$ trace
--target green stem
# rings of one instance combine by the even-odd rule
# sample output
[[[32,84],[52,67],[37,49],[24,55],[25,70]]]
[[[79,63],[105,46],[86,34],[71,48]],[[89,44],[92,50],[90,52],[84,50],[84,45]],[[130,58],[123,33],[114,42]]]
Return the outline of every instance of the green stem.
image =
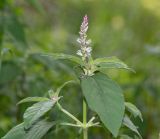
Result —
[[[83,98],[83,126],[84,124],[83,131],[83,139],[88,139],[88,130],[86,126],[87,122],[87,106],[85,101]]]

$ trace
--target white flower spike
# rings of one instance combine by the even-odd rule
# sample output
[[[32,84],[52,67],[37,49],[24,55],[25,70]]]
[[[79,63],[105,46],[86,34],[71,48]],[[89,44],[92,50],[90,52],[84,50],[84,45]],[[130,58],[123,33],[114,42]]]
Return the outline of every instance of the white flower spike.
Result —
[[[87,33],[86,35],[88,28],[88,17],[86,14],[83,18],[82,25],[81,23],[80,29],[80,33],[79,31],[80,36],[77,40],[77,41],[80,45],[80,50],[77,51],[77,55],[81,56],[83,60],[84,59],[89,58],[91,55],[92,48],[88,46],[91,44],[91,40],[89,40],[91,39],[87,40]]]

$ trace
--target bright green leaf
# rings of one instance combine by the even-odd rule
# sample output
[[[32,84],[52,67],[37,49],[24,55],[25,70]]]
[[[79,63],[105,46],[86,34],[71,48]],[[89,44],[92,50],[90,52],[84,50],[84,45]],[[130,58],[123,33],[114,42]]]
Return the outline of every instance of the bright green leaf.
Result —
[[[71,55],[60,53],[48,53],[44,54],[38,54],[42,56],[50,57],[56,60],[62,59],[63,60],[69,60],[78,64],[83,65],[83,64],[82,60],[78,57]]]
[[[101,120],[104,124],[115,137],[118,135],[119,128],[121,127],[122,122],[125,108],[124,104],[124,100],[123,93],[121,89],[118,84],[117,84],[113,81],[106,75],[99,72],[92,76],[87,76],[81,79],[81,85],[83,93],[87,101],[90,108],[98,114]]]
[[[104,69],[115,68],[125,69],[134,71],[130,68],[123,62],[116,57],[105,57],[103,58],[98,58],[93,61],[93,64],[97,66],[99,70],[100,69]]]
[[[125,102],[125,106],[128,111],[132,114],[133,114],[134,117],[138,117],[137,116],[141,119],[142,122],[143,120],[142,115],[140,111],[136,106],[131,103],[127,102]]]
[[[22,103],[31,102],[37,102],[44,101],[48,101],[50,99],[43,97],[29,97],[27,98],[26,98],[22,100],[19,102],[18,101],[18,105]]]
[[[41,117],[53,107],[56,101],[52,100],[48,100],[50,101],[45,101],[39,102],[34,104],[25,111],[24,116],[23,114],[25,128],[27,128],[27,129],[31,127],[33,123]]]
[[[137,132],[137,135],[141,138],[142,138],[140,134],[137,129],[137,128],[126,114],[123,120],[123,125],[124,125],[130,129],[131,130],[135,132],[136,134]]]
[[[35,125],[28,130],[25,130],[24,125],[24,123],[23,123],[19,125],[18,125],[10,130],[4,137],[1,138],[4,139],[41,139],[48,131],[54,124],[53,122],[47,122],[46,120],[42,120],[42,121],[37,122]]]

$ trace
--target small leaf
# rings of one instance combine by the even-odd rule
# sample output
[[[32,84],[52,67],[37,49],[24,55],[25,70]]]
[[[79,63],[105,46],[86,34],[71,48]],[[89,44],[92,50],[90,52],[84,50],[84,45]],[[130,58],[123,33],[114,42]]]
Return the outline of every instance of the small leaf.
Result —
[[[41,117],[53,107],[56,102],[56,99],[55,101],[51,100],[47,101],[45,101],[39,102],[34,104],[26,110],[23,116],[24,120],[24,124],[26,129],[30,128],[33,123]]]
[[[105,57],[103,58],[98,58],[93,61],[93,64],[97,66],[99,70],[100,69],[104,69],[115,68],[125,69],[133,71],[134,70],[130,68],[123,62],[116,57]]]
[[[142,122],[143,120],[142,115],[140,111],[136,106],[131,103],[127,102],[125,102],[125,106],[128,111],[132,114],[133,114],[134,117],[138,117],[137,116],[141,119]]]
[[[137,133],[137,135],[141,138],[142,138],[139,132],[138,132],[137,128],[130,119],[126,114],[123,120],[123,125],[124,125],[136,133]]]
[[[81,85],[83,93],[85,97],[90,108],[98,114],[101,120],[104,124],[115,137],[117,137],[118,133],[122,123],[125,108],[124,104],[124,100],[123,93],[121,89],[118,84],[117,84],[113,81],[106,75],[99,72],[92,76],[85,76],[85,77],[81,79]]]
[[[22,104],[20,103],[33,102],[37,102],[44,101],[48,101],[50,99],[43,97],[30,97],[26,98],[17,103],[17,105]]]
[[[52,58],[56,60],[61,60],[59,59],[65,60],[69,60],[78,64],[83,65],[83,64],[82,60],[78,57],[77,56],[69,55],[61,53],[49,53],[45,54],[39,54],[39,55],[48,57]]]
[[[75,83],[75,81],[71,80],[72,81],[68,81],[63,84],[58,88],[57,88],[56,92],[59,96],[60,91],[67,85],[70,83]]]
[[[24,123],[22,123],[13,128],[3,137],[1,138],[4,139],[41,139],[48,131],[54,124],[54,122],[47,122],[46,120],[42,120],[42,121],[37,122],[33,127],[28,130],[25,130],[24,125]]]

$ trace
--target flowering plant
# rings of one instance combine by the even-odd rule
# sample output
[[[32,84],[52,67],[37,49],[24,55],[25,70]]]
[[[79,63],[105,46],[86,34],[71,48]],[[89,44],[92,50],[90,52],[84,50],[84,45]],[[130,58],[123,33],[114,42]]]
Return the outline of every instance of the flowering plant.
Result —
[[[129,102],[125,102],[122,90],[118,84],[105,74],[101,72],[101,69],[109,69],[111,68],[133,70],[124,63],[116,57],[108,57],[93,59],[91,54],[92,48],[90,47],[91,41],[87,39],[88,23],[88,18],[85,14],[80,28],[79,37],[77,40],[81,48],[77,51],[78,58],[77,56],[62,54],[40,54],[43,56],[47,56],[52,57],[56,60],[57,59],[66,59],[78,64],[79,69],[80,67],[80,72],[78,75],[78,79],[79,79],[83,94],[83,122],[77,118],[72,114],[62,107],[60,103],[61,98],[60,93],[64,86],[70,83],[72,83],[75,81],[70,81],[66,82],[55,91],[51,90],[48,91],[48,97],[29,97],[22,100],[17,104],[29,102],[35,102],[32,106],[27,108],[23,116],[23,123],[20,124],[11,129],[2,139],[41,139],[53,126],[57,124],[79,128],[82,133],[83,131],[83,139],[88,139],[88,131],[90,127],[102,127],[107,128],[110,133],[115,137],[126,138],[130,137],[119,131],[121,127],[125,126],[135,132],[138,138],[141,138],[136,126],[133,123],[130,118],[131,114],[135,117],[139,117],[143,121],[141,113],[134,105]],[[63,122],[62,123],[50,122],[45,118],[44,118],[48,111],[50,111],[55,105],[59,108],[60,112],[63,112],[67,116],[73,120],[73,123]],[[89,106],[89,110],[93,111],[95,114],[92,118],[87,116]]]

